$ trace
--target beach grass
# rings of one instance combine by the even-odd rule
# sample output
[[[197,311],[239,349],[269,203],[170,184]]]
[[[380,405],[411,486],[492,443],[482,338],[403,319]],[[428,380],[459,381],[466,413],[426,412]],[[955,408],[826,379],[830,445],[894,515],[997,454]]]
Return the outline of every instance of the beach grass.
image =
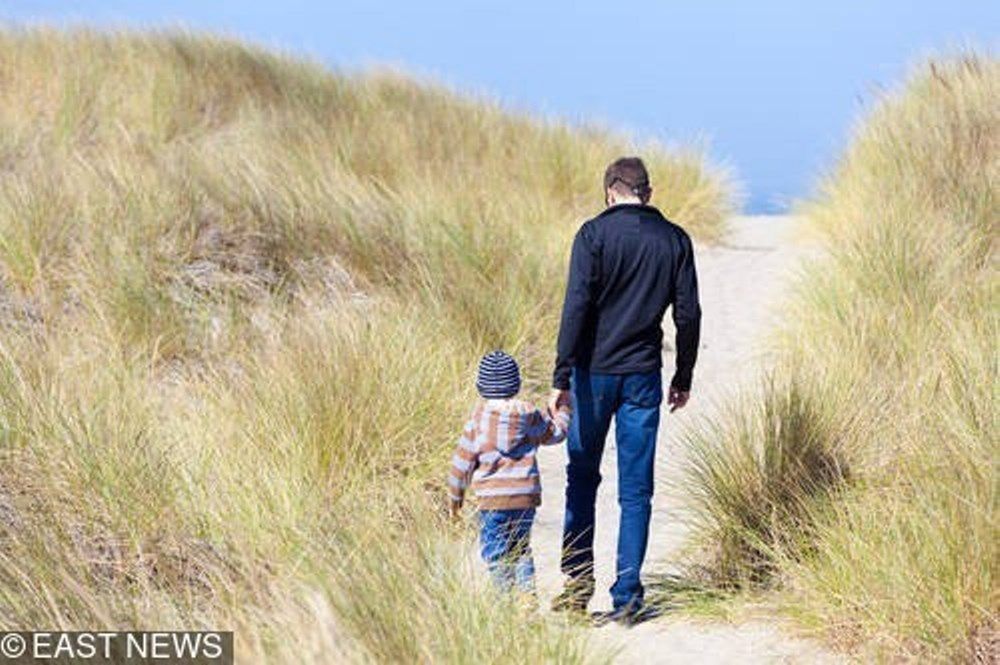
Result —
[[[702,432],[686,476],[711,579],[728,588],[778,588],[790,613],[833,640],[883,659],[991,662],[997,654],[1000,603],[996,583],[1000,549],[998,525],[998,304],[996,244],[1000,214],[997,185],[1000,180],[1000,63],[991,56],[969,53],[931,60],[916,68],[903,86],[883,94],[858,125],[839,164],[800,211],[821,239],[826,258],[808,264],[787,305],[790,317],[779,338],[780,356],[773,378]]]
[[[179,32],[148,33],[34,29],[0,31],[0,627],[7,629],[234,629],[240,662],[595,662],[607,656],[590,648],[582,631],[530,612],[493,593],[474,564],[471,527],[446,520],[443,483],[451,448],[474,394],[471,377],[480,354],[502,346],[519,357],[529,396],[547,388],[570,239],[580,221],[600,209],[602,168],[619,155],[638,152],[648,161],[661,208],[703,241],[719,237],[733,204],[732,183],[696,149],[670,149],[607,132],[528,117],[389,70],[345,73],[229,39]]]

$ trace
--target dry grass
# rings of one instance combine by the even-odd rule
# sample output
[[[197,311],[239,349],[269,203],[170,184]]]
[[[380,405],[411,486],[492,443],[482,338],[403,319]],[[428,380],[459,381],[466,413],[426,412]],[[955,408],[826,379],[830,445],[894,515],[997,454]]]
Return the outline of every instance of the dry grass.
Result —
[[[236,630],[240,660],[318,662],[345,659],[397,662],[594,661],[579,632],[525,613],[491,594],[468,561],[469,529],[450,527],[440,513],[444,463],[472,392],[470,373],[481,352],[501,344],[520,356],[536,393],[547,378],[569,237],[600,201],[599,178],[606,161],[636,148],[649,160],[663,209],[704,239],[717,236],[731,204],[728,182],[698,155],[630,144],[617,136],[536,122],[395,74],[343,75],[231,41],[181,34],[114,34],[35,30],[0,32],[0,626],[7,628],[227,628]]]
[[[997,188],[1000,177],[1000,63],[989,57],[971,55],[928,63],[916,71],[902,90],[887,94],[860,125],[836,172],[825,182],[818,198],[803,210],[825,237],[829,258],[809,268],[790,304],[795,316],[784,337],[785,363],[777,370],[783,380],[764,391],[763,404],[745,408],[718,424],[721,445],[707,439],[699,448],[689,479],[698,495],[703,538],[724,544],[716,550],[714,573],[729,584],[766,579],[784,582],[791,612],[837,639],[868,642],[882,656],[940,660],[969,659],[996,649],[1000,603],[995,582],[1000,554],[998,525],[998,319],[996,247],[1000,217]]]

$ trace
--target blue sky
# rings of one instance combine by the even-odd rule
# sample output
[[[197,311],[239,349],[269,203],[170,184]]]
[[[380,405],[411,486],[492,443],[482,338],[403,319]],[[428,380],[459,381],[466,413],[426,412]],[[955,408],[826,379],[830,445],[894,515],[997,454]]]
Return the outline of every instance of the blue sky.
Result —
[[[0,20],[20,22],[90,23],[100,25],[177,26],[221,31],[292,51],[303,52],[343,69],[385,61],[442,80],[455,87],[496,97],[515,108],[541,112],[573,121],[592,121],[667,141],[708,140],[713,157],[731,165],[746,189],[748,210],[773,211],[792,199],[808,194],[817,177],[833,163],[852,123],[878,88],[894,82],[914,60],[925,54],[968,44],[996,48],[1000,34],[1000,1],[842,0],[836,2],[705,0],[634,3],[544,0],[327,2],[301,0],[225,2],[178,0],[170,2],[7,0],[0,4]]]

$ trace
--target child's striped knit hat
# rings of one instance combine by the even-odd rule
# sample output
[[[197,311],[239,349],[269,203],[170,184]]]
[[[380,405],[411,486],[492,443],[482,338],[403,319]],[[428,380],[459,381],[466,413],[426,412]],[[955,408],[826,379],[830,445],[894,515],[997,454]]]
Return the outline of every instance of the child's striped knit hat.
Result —
[[[521,383],[519,368],[515,359],[503,351],[497,350],[483,356],[479,364],[476,386],[481,396],[488,399],[495,398],[503,399],[512,397],[519,392]]]

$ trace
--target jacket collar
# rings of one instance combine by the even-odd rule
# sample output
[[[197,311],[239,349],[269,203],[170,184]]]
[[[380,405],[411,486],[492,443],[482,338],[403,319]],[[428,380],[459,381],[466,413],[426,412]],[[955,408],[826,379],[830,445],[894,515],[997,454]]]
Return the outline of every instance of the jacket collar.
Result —
[[[618,212],[623,211],[643,211],[653,213],[662,216],[662,213],[654,206],[646,204],[628,203],[621,203],[608,207],[603,211],[597,215],[598,218]]]
[[[529,406],[522,400],[517,397],[503,399],[486,399],[482,400],[482,405],[485,411],[490,412],[494,412],[503,414],[508,413],[517,413],[522,414],[530,410]]]

